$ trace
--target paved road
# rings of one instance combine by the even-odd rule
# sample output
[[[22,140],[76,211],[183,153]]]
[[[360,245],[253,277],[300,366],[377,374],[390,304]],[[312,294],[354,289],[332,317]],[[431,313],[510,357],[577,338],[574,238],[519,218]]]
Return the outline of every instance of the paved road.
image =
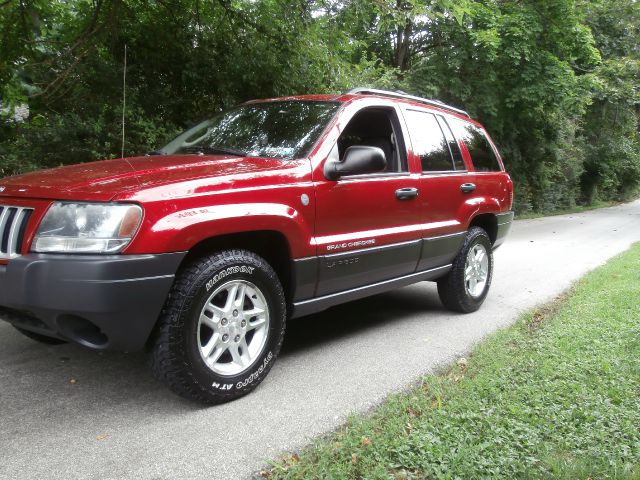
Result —
[[[262,461],[305,444],[310,438],[338,427],[351,412],[362,412],[379,402],[390,392],[402,389],[420,376],[464,354],[488,333],[512,323],[521,311],[554,297],[587,271],[640,240],[640,201],[627,205],[580,214],[516,222],[508,242],[496,252],[496,268],[491,293],[481,311],[470,315],[455,315],[442,310],[433,284],[420,284],[336,308],[328,312],[292,322],[281,357],[265,382],[252,395],[223,406],[202,408],[175,397],[149,377],[142,354],[96,353],[71,345],[45,347],[24,338],[5,323],[0,324],[0,479],[120,479],[223,479],[246,478],[262,466]]]

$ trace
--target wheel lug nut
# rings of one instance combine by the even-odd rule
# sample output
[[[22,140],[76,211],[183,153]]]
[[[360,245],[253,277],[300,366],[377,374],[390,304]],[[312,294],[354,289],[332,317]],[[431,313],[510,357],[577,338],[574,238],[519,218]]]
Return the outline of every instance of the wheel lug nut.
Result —
[[[234,310],[233,313],[234,318],[236,316],[238,316],[238,310]]]
[[[223,342],[227,342],[229,338],[229,335],[228,334],[224,334],[222,337]]]
[[[225,326],[226,324],[227,326],[228,320],[226,318],[222,318],[221,323],[221,325]]]
[[[234,338],[235,342],[239,342],[240,340],[240,335],[236,335],[235,340]]]

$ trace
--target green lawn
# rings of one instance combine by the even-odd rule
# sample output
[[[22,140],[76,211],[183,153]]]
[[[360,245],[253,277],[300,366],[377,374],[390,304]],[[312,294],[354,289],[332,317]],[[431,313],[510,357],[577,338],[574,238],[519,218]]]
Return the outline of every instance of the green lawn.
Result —
[[[639,245],[588,275],[568,293],[551,304],[525,315],[512,327],[494,334],[466,359],[462,359],[445,374],[425,376],[421,386],[407,393],[393,395],[370,415],[352,417],[340,431],[316,442],[301,452],[278,460],[262,475],[271,478],[391,479],[452,478],[537,478],[594,479],[607,478],[640,479],[640,249]]]

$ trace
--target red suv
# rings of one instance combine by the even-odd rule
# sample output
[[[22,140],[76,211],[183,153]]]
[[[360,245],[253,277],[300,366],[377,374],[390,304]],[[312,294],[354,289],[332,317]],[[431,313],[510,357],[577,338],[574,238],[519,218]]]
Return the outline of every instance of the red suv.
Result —
[[[460,110],[432,100],[391,92],[357,88],[345,94],[289,97],[248,102],[198,124],[153,154],[69,166],[0,180],[0,316],[31,338],[48,343],[70,341],[95,349],[148,349],[154,374],[180,395],[210,404],[234,399],[254,389],[272,368],[283,340],[286,320],[420,281],[437,281],[439,295],[445,307],[458,312],[474,312],[484,301],[492,279],[493,250],[503,242],[512,222],[513,185],[497,150],[482,126]]]

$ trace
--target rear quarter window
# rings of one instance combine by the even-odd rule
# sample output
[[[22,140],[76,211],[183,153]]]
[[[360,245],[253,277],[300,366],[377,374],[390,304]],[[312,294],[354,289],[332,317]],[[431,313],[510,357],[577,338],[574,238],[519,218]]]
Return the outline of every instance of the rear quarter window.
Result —
[[[453,130],[456,137],[464,142],[470,154],[475,170],[479,172],[488,172],[501,171],[502,169],[496,154],[493,149],[484,131],[475,125],[456,118],[450,118],[449,122]]]

